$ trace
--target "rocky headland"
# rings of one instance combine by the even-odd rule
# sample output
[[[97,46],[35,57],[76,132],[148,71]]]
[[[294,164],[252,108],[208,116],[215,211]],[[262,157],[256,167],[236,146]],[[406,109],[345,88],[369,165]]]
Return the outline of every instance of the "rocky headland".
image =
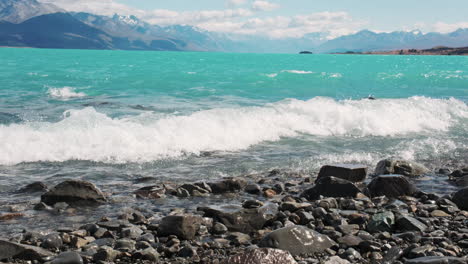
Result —
[[[38,231],[29,226],[24,232],[0,238],[0,262],[11,263],[48,263],[57,264],[106,263],[168,263],[299,264],[320,263],[330,264],[363,263],[453,264],[467,263],[468,247],[468,188],[462,188],[453,194],[443,196],[422,191],[411,182],[415,179],[431,172],[458,182],[468,178],[468,168],[451,171],[445,168],[432,172],[422,165],[402,160],[387,159],[379,162],[371,175],[366,166],[355,164],[327,164],[315,175],[278,170],[209,182],[181,183],[159,183],[153,179],[140,179],[151,184],[134,190],[133,195],[139,199],[156,203],[161,200],[197,201],[197,209],[178,207],[170,208],[170,213],[150,212],[136,208],[124,208],[116,217],[104,215],[96,222],[83,222],[78,227],[56,226],[48,232]],[[92,183],[78,180],[67,180],[51,188],[39,182],[21,188],[19,192],[37,192],[42,201],[34,206],[34,210],[51,212],[49,221],[54,227],[54,215],[69,212],[79,213],[82,208],[90,208],[98,213],[100,206],[113,202],[111,195],[103,192]],[[7,222],[22,217],[21,211],[0,214],[0,221]],[[160,206],[170,206],[168,201]]]

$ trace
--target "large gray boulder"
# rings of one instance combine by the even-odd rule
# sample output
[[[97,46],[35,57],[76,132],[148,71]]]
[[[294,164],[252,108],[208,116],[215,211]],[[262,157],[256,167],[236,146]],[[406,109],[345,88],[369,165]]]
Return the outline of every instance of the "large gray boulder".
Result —
[[[468,211],[468,187],[467,187],[458,191],[453,195],[452,200],[460,209]]]
[[[268,234],[260,241],[259,245],[260,247],[275,248],[288,251],[295,256],[322,252],[331,247],[337,245],[334,241],[328,237],[304,226],[291,226],[276,230]]]
[[[38,247],[11,242],[6,240],[0,239],[0,261],[3,260],[12,258],[16,259],[25,260],[35,260],[43,262],[48,258],[55,255],[51,252],[42,248]]]
[[[294,264],[298,263],[294,259],[289,252],[277,249],[269,248],[259,248],[257,249],[249,249],[244,252],[237,255],[233,256],[221,263],[225,264]]]
[[[190,240],[194,239],[197,232],[200,228],[201,224],[203,221],[202,217],[195,215],[187,214],[185,215],[179,215],[167,216],[163,218],[161,223],[158,229],[158,234],[162,236],[176,235],[179,239],[183,239]]]
[[[342,179],[330,176],[326,176],[321,178],[317,180],[316,184],[311,188],[304,191],[301,196],[309,200],[317,200],[320,196],[329,197],[356,197],[357,194],[361,192],[359,188],[353,183],[349,181]]]
[[[321,168],[317,180],[323,177],[332,176],[353,182],[359,182],[364,181],[367,175],[367,166],[363,165],[351,164],[335,164],[333,165],[326,165]]]
[[[397,174],[406,176],[411,177],[416,177],[431,171],[424,166],[418,163],[404,160],[388,159],[379,161],[377,165],[375,171],[375,175]]]
[[[418,192],[418,190],[413,184],[408,181],[408,179],[401,175],[383,175],[374,178],[367,187],[371,196],[373,197],[382,196],[386,196],[390,198],[395,198],[401,196],[411,196]]]
[[[248,209],[244,208],[231,208],[225,209],[206,207],[201,207],[197,210],[204,212],[204,216],[210,217],[223,224],[227,227],[229,231],[236,232],[249,233],[256,230],[262,229],[266,223],[275,219],[278,212],[278,205],[273,203],[268,203],[263,206],[258,208],[252,208]]]
[[[103,193],[93,184],[89,182],[77,180],[69,180],[59,184],[54,187],[48,192],[41,196],[41,201],[48,205],[53,205],[60,202],[64,202],[70,205],[75,206],[93,206],[105,203],[107,200]]]

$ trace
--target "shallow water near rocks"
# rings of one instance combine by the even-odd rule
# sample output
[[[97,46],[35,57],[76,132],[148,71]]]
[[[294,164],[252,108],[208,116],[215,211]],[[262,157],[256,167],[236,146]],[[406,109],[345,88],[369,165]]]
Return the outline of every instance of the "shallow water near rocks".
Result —
[[[60,224],[65,226],[99,219],[103,215],[117,214],[123,207],[137,207],[156,212],[174,207],[192,208],[209,203],[235,203],[246,197],[181,200],[141,201],[131,197],[132,191],[152,183],[135,184],[136,179],[153,176],[157,182],[168,181],[178,183],[215,180],[225,176],[240,176],[279,168],[291,171],[302,171],[314,175],[322,165],[333,163],[357,163],[369,165],[371,172],[379,160],[392,156],[420,162],[434,171],[441,167],[453,169],[466,167],[468,163],[468,108],[467,104],[468,58],[437,56],[350,56],[328,55],[301,56],[297,55],[145,52],[15,49],[0,49],[0,117],[0,212],[10,212],[10,205],[23,205],[27,217],[0,223],[0,232],[14,233],[24,229],[48,229]],[[34,181],[43,181],[50,187],[67,179],[81,179],[93,182],[114,199],[113,203],[97,208],[55,215],[31,210],[41,194],[16,194],[16,190]],[[430,175],[414,180],[423,191],[448,194],[459,188],[447,181],[447,176]],[[378,100],[365,100],[370,94]]]

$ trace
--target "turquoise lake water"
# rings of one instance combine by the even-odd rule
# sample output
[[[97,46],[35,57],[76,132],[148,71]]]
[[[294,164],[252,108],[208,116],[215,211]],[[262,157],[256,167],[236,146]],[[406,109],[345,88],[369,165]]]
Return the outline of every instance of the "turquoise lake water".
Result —
[[[379,159],[393,156],[421,162],[432,168],[442,166],[466,164],[468,159],[468,57],[434,56],[390,56],[196,53],[18,49],[1,48],[0,56],[0,189],[11,190],[32,180],[56,182],[64,178],[82,178],[103,183],[123,183],[135,177],[150,176],[199,180],[266,170],[279,167],[294,170],[315,170],[325,163],[358,162],[374,167]],[[377,98],[369,101],[368,96]]]

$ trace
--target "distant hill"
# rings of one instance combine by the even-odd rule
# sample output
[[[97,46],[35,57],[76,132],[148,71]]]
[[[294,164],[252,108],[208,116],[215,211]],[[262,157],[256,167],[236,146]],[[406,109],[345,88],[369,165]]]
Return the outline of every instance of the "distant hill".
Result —
[[[400,55],[463,55],[467,56],[468,54],[468,46],[466,47],[455,48],[447,47],[439,46],[441,47],[436,47],[429,49],[407,49],[388,51],[379,51],[362,53],[365,54],[377,54]]]
[[[364,30],[352,35],[343,36],[329,41],[317,47],[317,51],[330,53],[351,51],[356,52],[363,52],[389,50],[404,49],[428,49],[435,46],[462,47],[468,45],[468,29],[460,29],[449,34],[433,33],[424,34],[419,31],[382,33],[376,33],[368,30]]]

